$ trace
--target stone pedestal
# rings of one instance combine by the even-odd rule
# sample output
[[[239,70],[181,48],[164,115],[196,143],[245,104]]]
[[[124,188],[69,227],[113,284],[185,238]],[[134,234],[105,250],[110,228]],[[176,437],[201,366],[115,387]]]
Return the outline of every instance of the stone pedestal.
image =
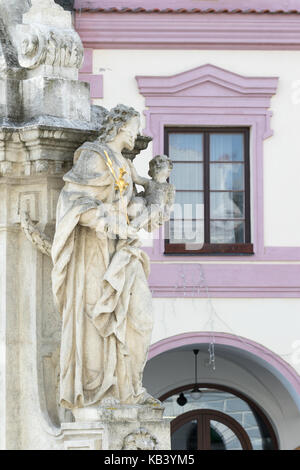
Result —
[[[170,420],[163,417],[164,409],[156,406],[134,405],[113,405],[115,406],[90,407],[73,410],[76,421],[75,423],[63,423],[62,429],[65,450],[168,450],[171,448],[170,437]]]

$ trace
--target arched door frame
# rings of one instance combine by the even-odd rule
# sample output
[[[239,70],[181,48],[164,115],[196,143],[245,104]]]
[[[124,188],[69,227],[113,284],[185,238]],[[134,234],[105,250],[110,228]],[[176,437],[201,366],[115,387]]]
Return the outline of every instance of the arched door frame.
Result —
[[[217,384],[207,383],[197,383],[197,385],[200,389],[203,388],[214,389],[219,390],[230,393],[240,398],[246,402],[259,416],[262,420],[266,426],[273,442],[274,450],[279,450],[279,446],[277,437],[272,425],[267,417],[260,407],[253,401],[247,396],[235,389],[225,386]],[[158,398],[162,402],[171,396],[178,394],[185,391],[190,390],[196,385],[193,383],[176,388],[169,391]]]
[[[210,437],[208,433],[210,420],[215,420],[229,427],[238,438],[241,444],[243,450],[253,450],[252,445],[248,435],[241,425],[231,417],[219,411],[208,409],[202,409],[198,410],[193,410],[178,416],[171,423],[171,432],[172,434],[184,424],[194,419],[197,420],[197,447],[201,450],[210,450]]]

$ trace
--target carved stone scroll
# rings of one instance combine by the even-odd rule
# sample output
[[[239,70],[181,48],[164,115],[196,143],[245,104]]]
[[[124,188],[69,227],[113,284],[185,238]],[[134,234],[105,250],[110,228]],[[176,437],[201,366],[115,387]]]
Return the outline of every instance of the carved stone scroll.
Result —
[[[41,65],[46,65],[60,67],[66,67],[78,69],[81,67],[83,58],[83,48],[78,34],[73,30],[58,30],[57,28],[44,25],[18,25],[19,41],[19,49],[18,54],[20,65],[25,68],[29,69],[33,69]]]

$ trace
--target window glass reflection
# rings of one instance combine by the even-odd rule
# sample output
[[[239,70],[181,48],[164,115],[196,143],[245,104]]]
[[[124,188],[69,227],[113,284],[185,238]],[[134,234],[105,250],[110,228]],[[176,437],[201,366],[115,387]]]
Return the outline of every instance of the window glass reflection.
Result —
[[[243,134],[223,134],[210,134],[210,161],[244,161],[244,151]]]
[[[172,161],[203,161],[203,134],[199,133],[170,133],[169,136],[169,155]]]

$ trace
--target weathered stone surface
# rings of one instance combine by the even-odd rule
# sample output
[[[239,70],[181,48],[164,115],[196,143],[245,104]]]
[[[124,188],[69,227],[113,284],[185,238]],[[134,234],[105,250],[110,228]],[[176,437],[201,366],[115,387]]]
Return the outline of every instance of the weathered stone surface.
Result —
[[[68,423],[62,425],[62,429],[64,441],[64,450],[102,450],[107,448],[107,436],[106,429],[99,423]]]
[[[6,25],[4,23],[2,18],[0,18],[0,115],[8,118],[21,119],[23,111],[22,106],[22,89],[21,80],[24,76],[18,62],[17,53],[10,39]]]
[[[74,410],[76,421],[75,423],[65,423],[62,425],[65,447],[67,449],[80,449],[87,448],[92,450],[97,448],[94,441],[96,440],[101,450],[167,450],[171,448],[170,437],[170,420],[163,418],[163,408],[147,406],[139,406],[117,405],[113,407],[99,407],[99,410],[85,408]]]
[[[0,70],[1,74],[6,74],[4,75],[15,73],[20,69],[16,51],[9,37],[7,27],[4,22],[0,16]]]
[[[40,116],[27,122],[14,122],[10,119],[4,118],[0,119],[0,177],[7,176],[15,177],[32,176],[37,174],[54,175],[62,175],[71,168],[74,151],[85,141],[92,141],[96,139],[98,135],[104,119],[108,112],[106,109],[100,106],[93,105],[91,108],[91,122],[72,119],[59,118],[51,116]],[[143,143],[144,136],[138,136],[132,158],[139,153],[141,145],[139,143],[140,139]],[[47,161],[47,165],[37,162]]]
[[[59,78],[35,77],[34,78],[23,81],[23,99],[24,113],[27,120],[40,116],[50,116],[89,122],[91,119],[91,113],[89,99],[89,85],[84,82],[69,80]]]
[[[31,2],[30,0],[0,0],[0,5],[1,17],[3,21],[6,25],[13,25],[22,22],[22,15],[30,8]]]
[[[31,7],[27,12],[23,14],[23,24],[42,24],[55,26],[60,29],[65,29],[72,28],[72,17],[70,12],[65,11],[62,7],[52,0],[31,0]]]

